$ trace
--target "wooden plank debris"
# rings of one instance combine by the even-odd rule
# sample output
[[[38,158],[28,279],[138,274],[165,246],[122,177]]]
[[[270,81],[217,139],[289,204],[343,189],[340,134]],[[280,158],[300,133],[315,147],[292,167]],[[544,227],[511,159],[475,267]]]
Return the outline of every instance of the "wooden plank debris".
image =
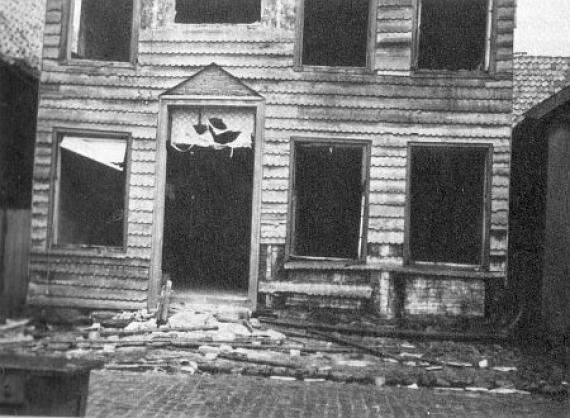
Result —
[[[21,328],[27,325],[30,321],[30,319],[22,319],[20,320],[8,320],[7,319],[6,324],[0,325],[0,333],[3,333],[7,331],[12,331],[18,328]]]
[[[248,363],[259,364],[276,367],[293,368],[299,367],[299,364],[282,361],[274,360],[263,358],[259,358],[251,357],[241,353],[234,353],[219,353],[218,357],[229,360],[240,362],[244,362]]]
[[[327,325],[318,323],[312,323],[304,321],[291,321],[269,318],[259,318],[261,322],[274,326],[279,326],[289,328],[321,331],[328,332],[336,332],[349,335],[371,336],[376,337],[427,340],[471,341],[483,342],[504,343],[510,340],[511,336],[506,333],[480,333],[446,332],[430,332],[389,328],[338,326]]]
[[[159,302],[157,313],[157,325],[166,324],[168,317],[168,311],[171,293],[172,291],[172,281],[168,280],[164,286],[163,286],[160,297]]]
[[[375,356],[385,358],[391,358],[398,361],[402,360],[397,356],[388,353],[354,341],[336,336],[331,334],[317,331],[312,331],[310,332],[320,337],[324,340],[331,341],[344,345],[356,348],[362,351]]]

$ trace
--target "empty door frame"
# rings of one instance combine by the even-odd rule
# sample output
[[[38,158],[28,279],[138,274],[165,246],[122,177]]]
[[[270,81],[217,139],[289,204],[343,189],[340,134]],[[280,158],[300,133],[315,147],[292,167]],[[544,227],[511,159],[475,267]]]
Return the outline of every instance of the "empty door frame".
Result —
[[[156,159],[156,181],[153,216],[152,243],[152,251],[149,284],[148,307],[153,309],[157,305],[162,273],[162,248],[163,240],[166,168],[167,159],[166,146],[170,133],[169,115],[171,107],[247,108],[251,109],[255,116],[254,165],[253,173],[252,208],[250,246],[248,296],[252,310],[256,310],[257,300],[257,286],[260,231],[262,163],[264,114],[264,99],[257,97],[250,98],[189,96],[174,95],[176,96],[162,96],[160,99]]]

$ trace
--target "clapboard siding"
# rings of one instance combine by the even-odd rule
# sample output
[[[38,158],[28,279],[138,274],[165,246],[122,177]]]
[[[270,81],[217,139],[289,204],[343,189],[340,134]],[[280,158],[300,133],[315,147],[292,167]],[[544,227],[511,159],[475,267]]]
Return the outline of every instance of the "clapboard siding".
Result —
[[[508,138],[510,134],[510,126],[486,126],[476,125],[472,126],[464,124],[436,124],[427,126],[425,125],[403,124],[387,122],[383,122],[375,123],[366,121],[359,124],[341,121],[340,122],[333,119],[327,120],[312,120],[286,119],[268,119],[266,122],[266,128],[271,129],[292,131],[293,132],[303,131],[308,132],[324,132],[337,133],[348,132],[364,134],[376,134],[393,133],[397,132],[411,135],[415,132],[426,138],[443,136],[454,137],[460,139],[467,137],[486,138],[490,140],[504,138]]]
[[[302,89],[297,93],[264,91],[258,90],[266,99],[266,104],[281,105],[280,109],[271,107],[267,110],[277,117],[283,112],[299,112],[300,109],[318,107],[326,109],[332,107],[330,111],[342,116],[346,115],[343,109],[365,109],[370,111],[361,117],[383,118],[394,113],[398,110],[415,110],[417,114],[424,115],[432,112],[436,115],[443,112],[459,115],[456,117],[467,118],[471,113],[471,118],[485,118],[482,123],[487,124],[492,122],[493,118],[503,120],[511,116],[505,112],[510,112],[511,104],[509,100],[467,99],[427,98],[405,97],[399,98],[374,96],[374,91],[369,91],[367,95],[350,95],[346,93],[338,95],[331,93],[327,95],[314,95],[302,98],[296,96],[304,94]],[[126,113],[157,114],[157,104],[156,100],[146,103],[139,99],[115,98],[111,101],[104,97],[98,98],[86,96],[44,95],[42,99],[42,107],[48,109],[75,109],[109,111],[120,111]],[[404,113],[406,118],[412,112]]]
[[[34,193],[32,209],[32,252],[30,270],[32,286],[28,294],[28,302],[42,304],[65,304],[69,306],[100,308],[131,309],[144,306],[148,291],[148,279],[152,240],[151,236],[155,178],[156,136],[157,114],[145,108],[148,104],[129,101],[120,103],[115,107],[105,107],[113,101],[106,99],[91,107],[81,108],[86,102],[68,102],[64,95],[54,102],[43,96],[40,101],[37,148],[36,146]],[[125,253],[101,255],[96,252],[79,255],[74,251],[69,251],[66,258],[58,258],[56,249],[48,251],[48,223],[51,182],[49,174],[52,157],[53,128],[91,128],[132,133],[129,198],[128,207],[128,229]],[[128,267],[131,260],[138,260],[142,267]],[[116,265],[109,264],[109,257],[116,257]],[[97,259],[106,263],[96,263]]]
[[[396,4],[390,0],[379,0],[378,3],[376,44],[375,51],[375,69],[378,71],[396,71],[409,73],[411,65],[413,42],[413,26],[415,9],[412,1]]]
[[[431,97],[430,93],[449,100],[462,98],[499,99],[510,100],[510,92],[513,80],[493,79],[482,77],[471,78],[463,77],[430,77],[424,74],[414,77],[404,76],[337,73],[295,71],[291,68],[273,69],[269,72],[256,69],[235,67],[226,67],[233,74],[260,92],[273,91],[294,93],[307,92],[307,82],[321,94],[351,94],[360,96],[383,97]],[[92,66],[82,70],[81,66],[63,67],[56,63],[54,68],[42,74],[42,89],[64,87],[68,85],[130,87],[154,89],[163,91],[174,86],[199,71],[203,67],[198,65],[161,68],[161,66],[138,66],[136,74],[132,69],[126,70],[124,74],[120,74],[121,68],[102,67],[91,73]],[[423,87],[432,87],[432,92],[424,92]],[[400,90],[400,86],[410,86],[407,90]]]
[[[35,296],[49,295],[55,297],[71,297],[86,300],[102,300],[122,302],[124,301],[131,302],[144,302],[146,298],[146,292],[140,290],[118,289],[110,289],[98,287],[86,286],[76,286],[64,284],[57,284],[47,281],[45,282],[35,281],[29,285],[28,295],[32,302]]]
[[[295,71],[294,66],[295,29],[283,23],[291,21],[290,16],[267,16],[276,10],[291,13],[292,0],[278,0],[289,7],[264,8],[262,23],[247,25],[172,25],[158,17],[152,1],[145,1],[143,14],[152,18],[139,33],[137,64],[132,66],[67,64],[61,61],[64,25],[63,0],[48,0],[44,41],[32,207],[31,302],[118,308],[145,306],[152,241],[153,204],[156,191],[156,141],[160,95],[214,61],[262,95],[266,100],[265,136],[261,193],[261,243],[283,245],[286,240],[291,136],[368,140],[372,142],[368,244],[400,249],[397,256],[391,250],[374,257],[381,260],[401,260],[401,246],[404,241],[408,142],[484,143],[493,145],[491,236],[491,270],[505,271],[512,97],[512,56],[514,0],[495,0],[493,52],[491,74],[468,77],[411,75],[411,64],[416,1],[410,0],[378,0],[374,55],[374,73]],[[78,128],[125,132],[132,136],[128,213],[128,232],[125,252],[111,253],[48,249],[51,194],[52,141],[54,128]]]
[[[118,252],[95,255],[86,251],[80,252],[61,249],[54,249],[47,253],[42,249],[33,249],[31,255],[30,271],[31,285],[28,295],[28,303],[47,304],[60,304],[72,299],[76,302],[65,303],[65,306],[100,308],[132,309],[145,301],[148,288],[148,256],[137,255],[135,251],[130,251],[129,254]]]
[[[207,41],[187,40],[183,42],[156,41],[142,42],[139,51],[139,58],[149,58],[153,57],[162,58],[173,56],[180,57],[212,55],[212,43]],[[221,43],[217,45],[215,50],[216,54],[233,56],[235,55],[250,56],[288,57],[293,54],[294,42],[269,42],[259,43],[252,48],[251,42],[243,42]],[[187,53],[181,53],[181,51],[192,51]]]
[[[242,74],[238,77],[247,82],[258,92],[307,93],[309,84],[315,81],[320,83],[309,85],[315,94],[332,95],[339,94],[372,97],[393,97],[463,99],[497,99],[510,100],[510,92],[512,88],[512,82],[494,82],[484,79],[471,79],[463,77],[453,78],[429,78],[424,75],[414,78],[403,76],[382,76],[338,74],[311,72],[301,72],[288,69],[279,74],[274,72],[263,74],[263,70]],[[153,74],[141,76],[137,74],[113,75],[108,67],[106,73],[92,74],[68,73],[59,67],[59,71],[43,73],[41,81],[45,84],[60,84],[60,88],[73,85],[90,86],[131,87],[152,89],[164,91],[196,73],[203,66],[195,64],[195,69],[187,69],[176,76],[160,76],[161,69],[152,67]],[[274,77],[279,77],[280,84],[274,83]],[[215,45],[212,45],[212,57],[215,52]],[[180,63],[180,67],[188,67]]]
[[[145,308],[147,305],[146,301],[118,300],[107,300],[97,296],[97,292],[91,295],[93,298],[81,298],[73,295],[65,296],[55,295],[50,293],[40,294],[37,292],[33,295],[29,290],[28,295],[27,303],[45,306],[46,305],[50,305],[61,306],[69,308],[83,308],[102,309],[125,310],[139,310]],[[70,289],[74,289],[72,286]]]
[[[495,43],[494,54],[494,71],[498,73],[505,73],[512,74],[513,70],[513,35],[515,24],[515,0],[495,0],[495,5],[496,9],[495,16],[496,24],[494,38]]]

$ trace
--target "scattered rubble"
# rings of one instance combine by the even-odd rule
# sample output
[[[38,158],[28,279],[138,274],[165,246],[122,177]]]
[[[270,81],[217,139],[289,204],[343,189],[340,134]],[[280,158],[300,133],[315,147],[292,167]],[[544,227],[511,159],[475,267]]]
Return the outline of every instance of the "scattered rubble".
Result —
[[[33,337],[30,334],[31,328],[26,327],[29,323],[31,319],[12,320],[8,319],[5,324],[0,324],[0,350],[10,349],[10,347],[24,345],[33,341]]]
[[[492,367],[493,370],[501,372],[516,372],[518,368],[514,367],[500,366],[495,366],[497,367]]]
[[[427,387],[442,390],[458,390],[502,394],[520,394],[537,393],[559,397],[568,396],[568,370],[542,356],[531,356],[507,345],[495,343],[421,340],[414,341],[365,333],[344,332],[344,327],[306,327],[288,326],[289,321],[252,318],[242,312],[202,312],[186,309],[177,311],[158,324],[157,312],[139,311],[114,314],[95,312],[91,314],[92,324],[86,327],[36,329],[29,320],[9,321],[0,327],[0,351],[79,359],[105,360],[105,368],[114,370],[175,372],[188,374],[211,373],[241,374],[287,380],[351,382],[381,386],[396,385],[412,388]]]

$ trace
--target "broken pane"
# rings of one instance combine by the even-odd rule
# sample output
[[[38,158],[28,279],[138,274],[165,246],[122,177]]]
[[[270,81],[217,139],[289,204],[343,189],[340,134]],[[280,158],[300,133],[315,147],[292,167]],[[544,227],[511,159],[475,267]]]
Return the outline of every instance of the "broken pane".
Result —
[[[354,147],[335,145],[297,144],[295,151],[295,172],[294,189],[295,197],[294,254],[300,256],[343,258],[350,258],[354,259],[359,257],[363,194],[362,179],[363,147]]]
[[[71,49],[71,58],[76,58],[107,61],[130,61],[130,56],[133,16],[133,0],[73,0],[72,32]]]
[[[59,145],[59,167],[57,214],[57,244],[66,244],[119,247],[123,245],[123,235],[126,168],[126,151],[127,143],[125,139],[64,136]]]
[[[488,0],[422,0],[421,5],[418,65],[419,69],[467,70],[479,70],[484,68],[487,31]]]
[[[302,65],[329,66],[366,67],[366,61],[369,0],[304,0],[304,21],[303,32]]]
[[[238,24],[253,23],[261,20],[261,0],[176,0],[176,10],[175,23],[196,24],[210,24],[223,23]]]
[[[485,172],[488,149],[483,147],[459,147],[413,146],[411,150],[410,203],[410,251],[412,259],[416,261],[437,262],[477,265],[482,264],[482,255],[485,201]]]

